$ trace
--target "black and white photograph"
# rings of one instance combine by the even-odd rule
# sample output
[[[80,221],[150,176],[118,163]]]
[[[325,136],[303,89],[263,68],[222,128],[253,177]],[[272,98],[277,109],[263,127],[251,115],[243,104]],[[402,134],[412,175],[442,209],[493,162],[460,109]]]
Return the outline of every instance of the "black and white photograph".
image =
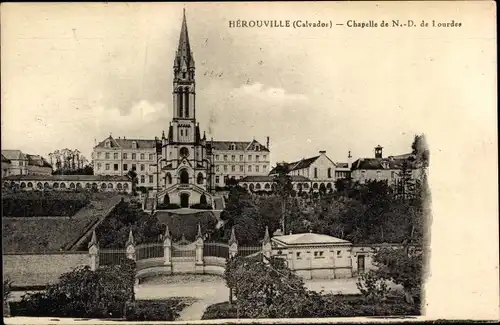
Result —
[[[41,323],[160,322],[262,322],[285,321],[329,322],[363,320],[499,319],[498,242],[495,3],[491,2],[337,2],[3,3],[1,7],[1,102],[3,313],[5,324]]]

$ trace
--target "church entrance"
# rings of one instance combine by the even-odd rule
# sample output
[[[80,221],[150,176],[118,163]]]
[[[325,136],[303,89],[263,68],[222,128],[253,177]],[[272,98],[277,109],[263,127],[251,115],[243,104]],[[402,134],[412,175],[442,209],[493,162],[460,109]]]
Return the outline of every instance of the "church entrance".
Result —
[[[188,184],[189,182],[189,176],[188,172],[185,169],[180,172],[180,183],[183,184]]]
[[[180,202],[181,208],[188,208],[189,206],[189,194],[185,193],[181,193],[180,196]]]

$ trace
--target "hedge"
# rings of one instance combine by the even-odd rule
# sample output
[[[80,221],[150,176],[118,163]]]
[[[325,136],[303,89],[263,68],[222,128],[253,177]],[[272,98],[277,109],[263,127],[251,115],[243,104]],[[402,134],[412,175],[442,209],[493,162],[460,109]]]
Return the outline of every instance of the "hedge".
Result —
[[[127,303],[125,310],[125,319],[129,321],[172,321],[178,318],[182,310],[192,302],[188,300],[180,298],[172,298],[165,300],[141,300]]]

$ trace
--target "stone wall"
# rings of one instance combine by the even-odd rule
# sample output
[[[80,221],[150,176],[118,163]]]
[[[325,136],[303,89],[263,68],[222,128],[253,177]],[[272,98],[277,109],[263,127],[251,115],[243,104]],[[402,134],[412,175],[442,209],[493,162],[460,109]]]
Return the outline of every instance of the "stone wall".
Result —
[[[22,286],[24,287],[45,285],[51,283],[57,282],[59,278],[62,274],[70,271],[79,266],[89,265],[89,254],[86,252],[56,252],[40,254],[3,254],[3,279],[8,278],[13,282],[12,286],[17,287]]]

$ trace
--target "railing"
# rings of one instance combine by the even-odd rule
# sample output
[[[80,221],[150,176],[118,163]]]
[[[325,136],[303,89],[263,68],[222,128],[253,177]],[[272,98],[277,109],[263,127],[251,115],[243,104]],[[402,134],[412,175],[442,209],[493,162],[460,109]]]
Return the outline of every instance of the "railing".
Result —
[[[139,245],[136,248],[136,261],[153,258],[159,258],[164,257],[164,248],[163,243],[153,243],[149,244],[145,244]]]
[[[126,253],[126,249],[103,249],[99,251],[99,265],[116,265],[120,264],[127,259]]]
[[[180,258],[188,260],[194,260],[196,257],[196,250],[195,246],[191,244],[189,245],[179,245],[173,244],[171,247],[172,258]]]
[[[216,257],[227,258],[229,255],[229,245],[224,243],[210,242],[206,242],[208,243],[204,243],[203,250],[203,256],[212,257]]]
[[[245,257],[255,256],[256,255],[262,252],[262,246],[238,246],[238,255]]]

